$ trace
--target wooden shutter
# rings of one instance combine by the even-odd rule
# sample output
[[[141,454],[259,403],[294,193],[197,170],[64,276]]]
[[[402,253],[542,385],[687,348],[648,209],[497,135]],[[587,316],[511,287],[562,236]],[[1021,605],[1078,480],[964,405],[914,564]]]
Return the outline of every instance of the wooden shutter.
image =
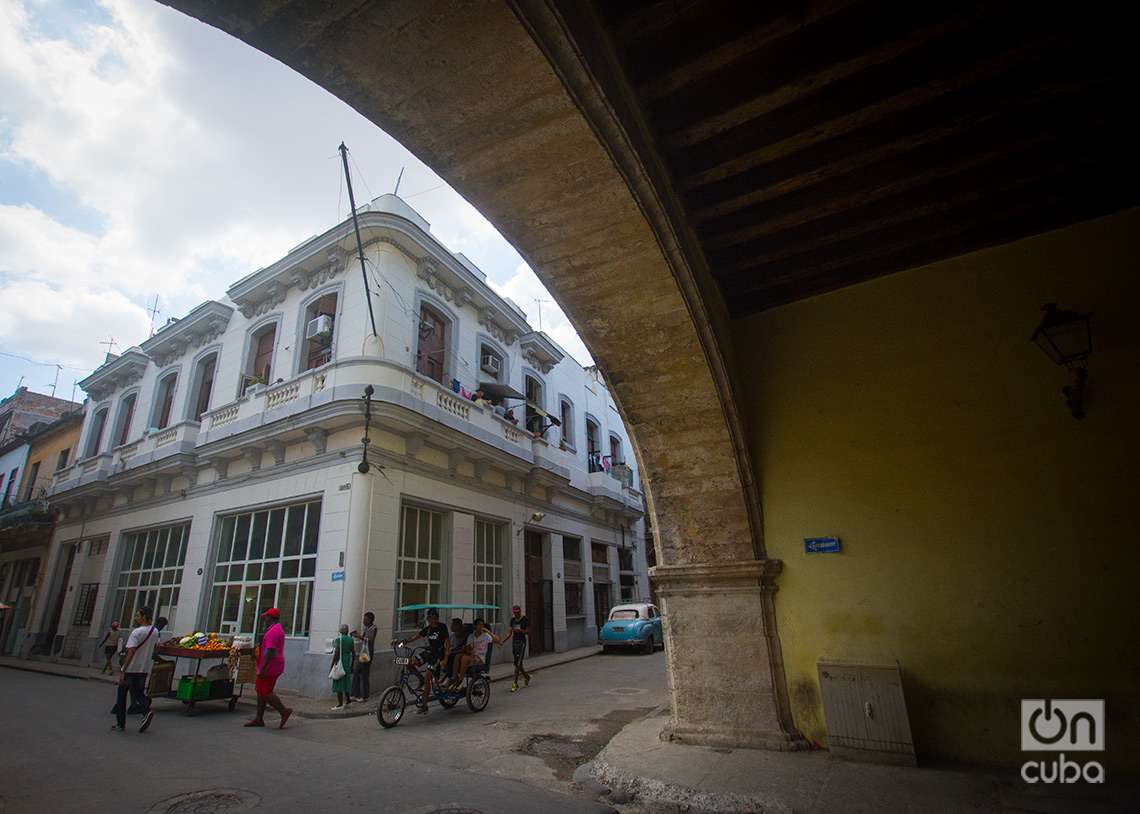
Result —
[[[445,321],[431,309],[424,305],[421,311],[421,319],[417,349],[416,369],[420,373],[443,384],[444,370],[445,338]]]

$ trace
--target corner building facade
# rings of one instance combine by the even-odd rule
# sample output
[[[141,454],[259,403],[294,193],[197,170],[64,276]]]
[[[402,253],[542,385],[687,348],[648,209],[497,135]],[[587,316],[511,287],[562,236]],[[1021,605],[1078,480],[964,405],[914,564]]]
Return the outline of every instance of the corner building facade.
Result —
[[[593,643],[610,604],[647,598],[642,493],[627,431],[597,369],[581,367],[544,334],[532,330],[519,306],[496,295],[478,267],[439,244],[422,217],[395,196],[385,195],[360,210],[367,289],[349,220],[303,243],[279,261],[234,283],[223,300],[207,302],[104,365],[81,383],[89,397],[76,462],[55,474],[49,496],[61,513],[46,563],[44,598],[32,612],[23,646],[95,660],[97,642],[112,619],[125,624],[142,603],[171,620],[171,630],[253,633],[260,607],[279,606],[288,637],[285,688],[312,694],[327,693],[327,644],[342,621],[356,628],[365,609],[376,613],[380,643],[410,632],[421,621],[395,610],[406,603],[484,603],[499,609],[485,614],[501,632],[512,604],[523,605],[532,619],[532,651],[560,651]],[[527,396],[506,402],[518,423],[462,394],[488,384]],[[382,681],[391,661],[376,659],[372,681]]]

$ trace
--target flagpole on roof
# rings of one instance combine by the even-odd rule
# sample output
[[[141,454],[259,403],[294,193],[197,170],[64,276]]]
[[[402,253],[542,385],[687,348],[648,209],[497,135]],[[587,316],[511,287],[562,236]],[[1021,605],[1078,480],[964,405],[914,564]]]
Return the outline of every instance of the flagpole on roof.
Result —
[[[360,264],[365,288],[365,294],[373,337],[378,335],[375,323],[372,301],[359,227],[356,208],[347,157],[348,153],[346,145],[342,141],[338,148],[341,154],[349,199]]]

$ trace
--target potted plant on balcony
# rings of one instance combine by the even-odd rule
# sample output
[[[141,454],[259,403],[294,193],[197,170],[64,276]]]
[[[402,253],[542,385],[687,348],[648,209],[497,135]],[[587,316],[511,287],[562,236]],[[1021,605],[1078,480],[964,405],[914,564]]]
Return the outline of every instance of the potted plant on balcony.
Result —
[[[255,395],[267,387],[267,379],[263,374],[243,375],[242,396],[249,394]]]

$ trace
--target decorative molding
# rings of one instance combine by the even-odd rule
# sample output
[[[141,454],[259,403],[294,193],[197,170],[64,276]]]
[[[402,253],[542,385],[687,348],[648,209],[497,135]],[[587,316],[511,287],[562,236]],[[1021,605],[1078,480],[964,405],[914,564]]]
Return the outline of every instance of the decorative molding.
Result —
[[[165,367],[184,355],[190,348],[200,348],[218,339],[226,330],[234,309],[218,301],[208,301],[194,308],[187,316],[169,323],[140,345],[141,350],[149,356],[159,368]]]
[[[475,477],[479,479],[483,479],[492,466],[489,460],[483,459],[473,462]]]
[[[459,466],[467,460],[467,456],[460,450],[451,450],[448,454],[448,469],[453,475],[457,473]]]
[[[314,447],[314,454],[323,454],[326,450],[328,434],[327,430],[316,427],[312,427],[304,430],[307,439]]]
[[[131,348],[118,357],[107,362],[78,384],[94,401],[101,401],[117,390],[127,387],[139,381],[148,369],[150,358],[138,348]]]
[[[251,446],[242,447],[241,451],[243,456],[250,464],[251,471],[256,471],[260,469],[264,450],[259,446]]]
[[[284,463],[287,445],[280,441],[269,441],[266,445],[267,450],[272,454],[275,466],[279,466]]]
[[[278,273],[273,279],[261,286],[256,286],[247,291],[238,291],[240,284],[231,288],[228,293],[246,319],[251,319],[267,314],[279,306],[285,299],[290,289],[295,288],[304,291],[316,288],[339,276],[346,266],[346,254],[337,247],[332,247],[326,255],[324,262],[312,270],[305,270],[299,264]]]
[[[418,433],[409,433],[405,438],[405,447],[407,455],[414,456],[424,447],[426,440],[426,436]]]
[[[228,475],[228,470],[230,462],[229,459],[223,459],[219,458],[210,462],[212,467],[215,471],[217,480],[225,480]]]

